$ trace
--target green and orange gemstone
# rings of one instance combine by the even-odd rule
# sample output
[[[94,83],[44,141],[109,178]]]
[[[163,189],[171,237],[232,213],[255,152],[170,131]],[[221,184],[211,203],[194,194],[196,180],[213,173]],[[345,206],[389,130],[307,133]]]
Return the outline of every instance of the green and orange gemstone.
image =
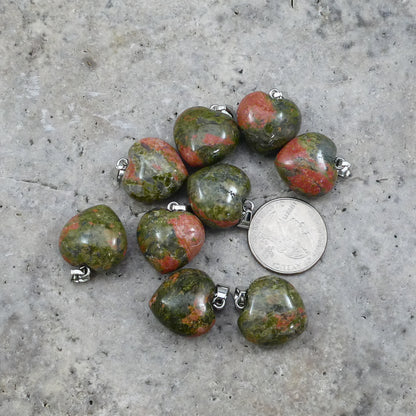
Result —
[[[205,240],[205,232],[204,227],[199,219],[194,215],[185,211],[170,211],[167,209],[155,209],[144,214],[139,223],[137,230],[137,238],[138,244],[145,257],[154,268],[161,273],[169,273],[189,263],[199,252],[202,247]]]
[[[250,191],[250,181],[247,175],[240,169],[232,165],[226,164],[216,164],[216,165],[203,168],[189,176],[187,187],[189,200],[193,211],[203,223],[212,228],[228,228],[238,224],[242,215],[244,202]]]
[[[91,269],[97,272],[108,270],[118,264],[124,259],[127,249],[127,239],[125,230],[119,218],[111,208],[105,205],[97,205],[83,211],[69,220],[65,225],[60,235],[59,242],[59,249],[61,254],[65,261],[76,267],[86,266]]]
[[[285,98],[276,90],[272,90],[269,94],[259,91],[254,92],[244,97],[239,106],[237,112],[237,117],[238,125],[244,138],[252,149],[257,152],[263,154],[277,153],[283,146],[296,136],[299,131],[301,123],[301,115],[297,106],[291,101]]]
[[[215,285],[209,276],[205,273],[196,269],[182,269],[173,273],[164,281],[151,298],[149,305],[153,313],[160,322],[175,333],[186,336],[198,336],[204,334],[210,330],[215,322],[215,315],[212,303],[215,293]]]
[[[333,141],[327,137],[319,133],[307,133],[298,136],[289,142],[277,155],[275,161],[275,165],[281,177],[288,185],[290,189],[303,195],[308,196],[319,196],[328,193],[334,186],[338,176],[338,172],[336,164],[336,154],[337,150]]]
[[[164,141],[158,138],[144,138],[134,144],[130,149],[128,153],[128,164],[122,178],[122,184],[127,193],[134,198],[142,202],[151,202],[165,199],[169,197],[179,190],[188,176],[188,172],[179,155],[171,145]]]
[[[198,106],[189,108],[179,115],[174,127],[174,138],[177,148],[183,159],[189,166],[198,168],[211,165],[223,159],[229,154],[234,151],[239,142],[240,133],[237,124],[233,119],[231,115],[216,110]]]
[[[282,344],[300,335],[307,328],[307,316],[305,310],[304,304],[297,290],[290,283],[283,279],[272,275],[268,275],[257,279],[251,283],[245,295],[246,303],[238,320],[238,325],[241,332],[248,341],[261,345],[270,346]]]

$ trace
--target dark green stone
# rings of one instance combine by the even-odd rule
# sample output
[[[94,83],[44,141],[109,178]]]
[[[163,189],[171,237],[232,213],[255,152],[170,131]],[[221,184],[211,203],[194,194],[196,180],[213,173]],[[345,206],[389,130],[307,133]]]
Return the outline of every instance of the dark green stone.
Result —
[[[264,345],[275,345],[284,343],[299,335],[306,329],[307,323],[307,317],[302,299],[297,291],[290,283],[285,280],[275,276],[269,275],[255,280],[250,286],[247,292],[247,304],[240,316],[238,320],[238,325],[240,330],[246,339],[254,343]]]
[[[178,334],[188,336],[196,336],[201,335],[209,331],[215,322],[215,314],[211,303],[215,293],[215,285],[206,273],[195,269],[182,269],[175,272],[164,281],[154,294],[149,303],[150,308],[159,321],[169,329]]]
[[[97,205],[86,210],[75,216],[68,221],[62,230],[59,241],[59,247],[61,254],[66,261],[72,265],[77,267],[85,265],[96,271],[108,270],[122,261],[127,251],[127,239],[125,230],[119,218],[111,208],[105,205]]]
[[[128,153],[129,159],[129,164],[123,177],[122,184],[127,193],[134,198],[142,202],[151,202],[166,199],[178,191],[188,176],[188,173],[179,155],[174,148],[164,141],[158,138],[144,138],[137,142],[130,148]]]
[[[223,159],[229,154],[234,151],[239,142],[240,133],[236,122],[230,117],[220,112],[203,107],[193,107],[184,111],[178,118],[174,127],[174,139],[179,152],[187,164],[193,167],[201,167],[211,165]]]
[[[194,213],[207,225],[213,228],[227,228],[236,225],[241,218],[243,204],[250,191],[250,181],[246,174],[240,169],[234,166],[226,164],[217,164],[217,165],[206,167],[196,172],[189,177],[187,187],[189,200]]]

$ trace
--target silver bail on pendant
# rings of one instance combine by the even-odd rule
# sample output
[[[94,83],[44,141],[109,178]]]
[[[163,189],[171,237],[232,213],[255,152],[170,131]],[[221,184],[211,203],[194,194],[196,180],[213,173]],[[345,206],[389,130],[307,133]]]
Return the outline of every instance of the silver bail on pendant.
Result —
[[[213,307],[217,310],[222,310],[225,306],[229,291],[229,287],[218,285],[217,284],[216,289],[212,303]]]
[[[172,212],[173,211],[187,211],[188,209],[189,208],[185,205],[179,204],[179,203],[175,201],[171,201],[167,206],[167,210]]]
[[[90,280],[91,270],[89,267],[84,265],[85,266],[81,266],[77,269],[75,269],[71,270],[71,281],[75,283],[84,283],[89,281]]]
[[[343,178],[347,178],[351,176],[352,173],[350,167],[351,169],[351,164],[347,161],[341,157],[337,157],[334,162],[335,163],[335,167],[338,171],[338,175]]]
[[[277,89],[273,89],[269,91],[269,96],[274,99],[283,99],[283,93]]]
[[[210,109],[221,113],[226,115],[234,119],[236,118],[234,109],[230,106],[226,105],[221,105],[215,104],[210,106]]]
[[[120,183],[122,179],[123,178],[129,164],[129,160],[126,158],[121,158],[117,161],[116,165],[117,173],[117,182]]]
[[[238,288],[236,288],[234,294],[234,301],[236,309],[241,310],[242,310],[246,307],[247,301],[247,290],[241,290]]]
[[[252,217],[253,216],[254,204],[251,200],[246,199],[243,204],[242,214],[241,217],[240,221],[237,225],[237,227],[245,229],[249,228]]]

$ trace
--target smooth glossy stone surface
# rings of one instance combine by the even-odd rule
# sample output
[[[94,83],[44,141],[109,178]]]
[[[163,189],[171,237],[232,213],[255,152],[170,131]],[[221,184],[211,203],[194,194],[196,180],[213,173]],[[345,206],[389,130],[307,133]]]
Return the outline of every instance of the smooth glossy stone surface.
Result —
[[[243,98],[238,108],[237,115],[238,124],[243,136],[251,148],[257,152],[262,154],[266,154],[276,152],[280,149],[299,132],[301,121],[301,115],[299,109],[292,101],[285,99],[276,99],[261,91],[257,91],[250,94]]]
[[[203,107],[192,107],[180,114],[174,126],[174,139],[179,152],[187,164],[193,167],[202,167],[211,165],[221,160],[230,153],[234,151],[239,142],[240,133],[236,122],[230,117],[220,112]]]
[[[238,325],[240,330],[246,339],[254,343],[264,345],[275,345],[284,343],[299,335],[306,329],[307,323],[307,317],[302,299],[297,291],[290,283],[285,280],[272,275],[259,278],[252,282],[247,292],[247,304],[240,316],[238,320]]]
[[[335,164],[336,152],[336,147],[332,140],[322,134],[316,133],[306,133],[295,138],[288,143],[277,155],[275,161],[275,165],[281,177],[289,186],[291,190],[307,196],[319,196],[328,193],[334,186],[338,175]]]
[[[205,224],[213,228],[227,228],[236,225],[241,219],[243,203],[250,191],[250,181],[246,174],[240,169],[232,165],[224,164],[218,164],[213,166],[204,168],[196,172],[189,177],[187,187],[189,200],[193,211],[201,220]]]
[[[166,142],[158,138],[144,138],[134,144],[129,150],[128,154],[129,164],[123,177],[122,182],[124,188],[130,196],[143,202],[149,202],[166,199],[178,191],[188,176],[188,172],[176,150]]]
[[[199,252],[202,247],[205,240],[205,231],[203,226],[199,219],[194,215],[188,212],[174,211],[169,211],[166,209],[155,209],[144,214],[139,223],[137,230],[137,238],[139,246],[145,257],[155,269],[162,273],[169,273],[185,265],[193,259]]]
[[[199,336],[209,331],[215,322],[215,314],[211,303],[213,299],[215,291],[215,285],[207,274],[197,269],[181,269],[168,277],[161,285],[150,300],[149,305],[151,310],[161,323],[177,334],[189,336]]]
[[[74,266],[80,266],[85,265],[96,271],[101,271],[108,270],[122,261],[125,256],[127,249],[127,239],[125,230],[120,220],[113,210],[105,205],[98,205],[88,209],[73,217],[67,222],[62,231],[59,240],[59,247],[61,254],[66,261]]]

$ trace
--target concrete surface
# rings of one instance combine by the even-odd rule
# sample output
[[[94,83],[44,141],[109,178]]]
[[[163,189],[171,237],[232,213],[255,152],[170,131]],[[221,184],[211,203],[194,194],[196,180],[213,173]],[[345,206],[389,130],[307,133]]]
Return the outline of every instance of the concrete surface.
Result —
[[[271,1],[164,1],[122,0],[82,1],[23,0],[0,2],[1,241],[0,340],[0,415],[338,415],[414,415],[416,378],[415,293],[416,289],[415,180],[416,2],[412,0],[333,1],[317,0]],[[311,201],[325,219],[330,235],[325,256],[311,271],[288,278],[303,296],[310,318],[309,328],[301,337],[278,349],[263,349],[247,343],[236,328],[237,314],[230,302],[210,333],[197,339],[180,338],[169,332],[150,315],[147,303],[162,279],[144,260],[134,240],[138,217],[150,207],[132,200],[115,184],[115,161],[126,154],[134,137],[156,136],[171,141],[175,116],[189,106],[227,103],[236,106],[243,97],[254,90],[268,91],[276,86],[299,105],[303,115],[301,132],[318,131],[334,139],[341,155],[353,163],[353,178],[338,182],[335,190],[325,197]],[[58,254],[57,240],[63,224],[78,211],[98,203],[107,203],[118,213],[127,228],[130,246],[126,261],[117,268],[83,285],[70,284],[69,267]],[[248,250],[245,230],[236,229],[220,232],[208,231],[206,245],[190,265],[208,272],[215,282],[244,287],[255,278],[268,274],[253,258]],[[273,169],[273,160],[252,153],[243,145],[227,161],[244,169],[252,180],[252,198],[257,206],[275,197],[292,195]],[[174,199],[185,201],[184,192]]]

